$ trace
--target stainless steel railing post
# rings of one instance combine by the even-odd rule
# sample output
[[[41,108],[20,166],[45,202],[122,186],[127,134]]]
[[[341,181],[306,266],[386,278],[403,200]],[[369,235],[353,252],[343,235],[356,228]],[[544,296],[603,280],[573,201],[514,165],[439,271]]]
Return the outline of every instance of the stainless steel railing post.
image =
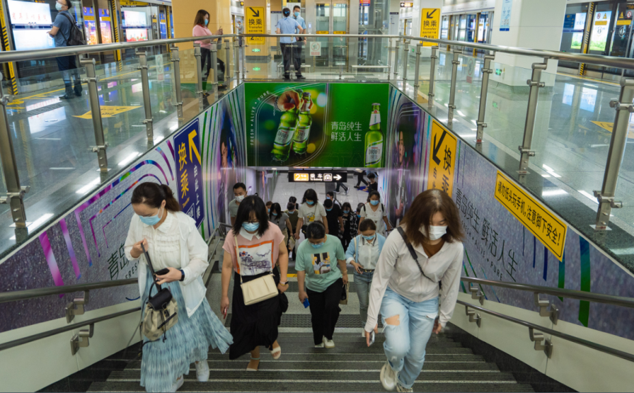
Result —
[[[400,38],[396,40],[394,52],[395,53],[394,64],[394,68],[393,66],[394,72],[394,76],[395,80],[398,80],[398,64],[399,54],[400,42]]]
[[[203,82],[201,58],[202,56],[200,43],[194,43],[194,53],[196,65],[196,77],[197,87],[196,92],[199,102],[200,111],[202,110],[204,105],[203,102]]]
[[[452,74],[450,88],[450,94],[448,106],[449,110],[448,111],[448,122],[451,123],[453,122],[454,112],[456,108],[455,101],[455,97],[457,82],[457,68],[460,63],[459,58],[459,54],[455,49],[453,53],[452,68]]]
[[[614,200],[619,174],[623,159],[627,139],[630,115],[634,110],[634,106],[632,103],[634,99],[634,79],[621,78],[621,90],[619,99],[610,101],[610,107],[615,108],[616,112],[612,136],[610,142],[606,166],[601,190],[593,193],[598,198],[599,206],[596,217],[595,230],[606,230],[612,208],[621,208],[623,203]]]
[[[421,52],[422,45],[423,44],[419,43],[416,46],[415,59],[414,80],[414,100],[418,101],[417,100],[418,96],[418,90],[420,86],[419,81],[420,64]]]
[[[409,52],[410,48],[409,45],[410,41],[409,40],[405,40],[403,44],[403,81],[405,82],[407,79],[408,68]],[[405,89],[405,84],[404,82],[403,88]]]
[[[89,149],[96,153],[98,157],[99,168],[102,173],[108,172],[108,163],[106,151],[108,145],[105,141],[102,119],[98,94],[97,82],[94,59],[82,59],[81,64],[86,70],[88,90],[89,90],[89,98],[96,145]]]
[[[171,59],[173,63],[174,81],[174,86],[176,98],[177,114],[179,119],[183,119],[183,104],[181,84],[180,63],[179,48],[175,46],[171,46]]]
[[[431,58],[430,69],[429,89],[428,98],[428,104],[429,108],[433,108],[434,102],[434,95],[435,97],[434,91],[435,77],[436,61],[438,58],[437,51],[438,53],[438,47],[436,46],[431,48],[431,55],[430,60]]]
[[[141,77],[143,94],[143,98],[145,115],[145,119],[143,122],[146,126],[147,139],[152,140],[153,138],[153,118],[152,114],[150,90],[149,81],[149,72],[147,58],[147,54],[145,51],[137,50],[136,49],[135,53],[139,59],[139,66],[138,68],[141,72]]]
[[[539,91],[539,88],[546,86],[541,80],[541,72],[547,68],[547,59],[544,59],[544,63],[534,63],[532,66],[532,76],[530,80],[527,80],[527,84],[530,86],[528,106],[525,124],[525,127],[522,145],[519,146],[519,150],[521,154],[518,173],[522,175],[528,174],[529,157],[535,156],[535,152],[531,150],[532,139],[533,135]]]
[[[242,65],[242,69],[243,75],[242,77],[243,81],[246,81],[247,77],[247,73],[246,56],[246,49],[247,45],[246,38],[244,44],[241,48],[242,60],[244,62]]]
[[[218,99],[218,76],[217,53],[217,46],[215,42],[211,44],[211,62],[213,73],[212,81],[213,80],[212,84],[213,88],[214,102]]]
[[[476,143],[482,143],[484,128],[488,126],[485,122],[485,116],[488,91],[489,77],[492,72],[491,65],[492,59],[493,61],[495,57],[495,53],[491,54],[486,54],[484,57],[484,64],[482,70],[482,80],[480,101],[478,118],[477,123],[477,128]]]
[[[224,40],[225,54],[225,62],[224,81],[228,84],[231,80],[231,64],[230,41],[227,39]]]
[[[391,38],[388,38],[388,59],[387,66],[388,64],[387,75],[387,80],[389,81],[390,79],[392,59],[392,51]]]
[[[26,228],[26,212],[23,199],[25,193],[29,191],[29,186],[21,186],[19,176],[14,149],[7,117],[6,114],[6,106],[11,98],[3,95],[1,83],[2,77],[0,74],[0,104],[3,108],[0,108],[0,158],[2,165],[2,171],[6,183],[7,193],[5,196],[0,196],[0,204],[8,204],[10,208],[13,222],[17,230]]]
[[[234,53],[236,68],[236,76],[237,82],[239,85],[241,78],[241,70],[240,57],[240,53],[239,38],[234,38]]]

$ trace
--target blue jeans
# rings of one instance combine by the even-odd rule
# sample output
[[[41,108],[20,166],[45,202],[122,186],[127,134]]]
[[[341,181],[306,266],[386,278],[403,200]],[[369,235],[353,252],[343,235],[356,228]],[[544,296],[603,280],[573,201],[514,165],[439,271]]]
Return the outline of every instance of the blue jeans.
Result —
[[[385,337],[384,350],[390,365],[394,371],[398,372],[398,378],[400,385],[406,388],[411,388],[422,369],[426,353],[425,349],[432,332],[435,320],[438,315],[438,298],[431,299],[423,302],[414,302],[403,297],[392,290],[388,287],[382,302],[381,309]],[[385,319],[398,315],[398,320],[388,324]]]
[[[354,282],[359,300],[360,306],[360,310],[361,326],[364,327],[366,323],[367,319],[367,314],[369,303],[369,294],[374,272],[367,272],[360,274],[355,271],[354,276]]]

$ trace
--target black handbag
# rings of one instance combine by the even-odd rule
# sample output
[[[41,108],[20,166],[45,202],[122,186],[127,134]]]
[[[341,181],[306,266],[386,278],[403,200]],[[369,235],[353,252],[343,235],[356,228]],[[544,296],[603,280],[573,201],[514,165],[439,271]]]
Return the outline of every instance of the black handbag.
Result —
[[[165,333],[178,322],[178,304],[167,287],[162,288],[156,281],[156,274],[154,270],[148,253],[141,243],[142,249],[152,276],[153,281],[149,293],[149,297],[145,307],[144,316],[142,324],[142,333],[151,341],[155,341],[163,335],[165,340]],[[158,292],[152,296],[151,293],[155,286]]]

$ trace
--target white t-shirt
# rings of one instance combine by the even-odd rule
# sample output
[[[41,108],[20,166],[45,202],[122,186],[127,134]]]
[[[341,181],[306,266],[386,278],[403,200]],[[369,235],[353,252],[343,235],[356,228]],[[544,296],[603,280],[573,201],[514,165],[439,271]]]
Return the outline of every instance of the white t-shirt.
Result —
[[[304,221],[304,225],[308,224],[315,221],[322,221],[326,216],[326,212],[322,204],[318,202],[311,206],[305,203],[301,204],[298,210],[300,219],[301,217]]]
[[[361,209],[360,213],[361,215],[361,221],[366,218],[370,218],[375,222],[377,229],[377,233],[384,235],[385,233],[385,225],[383,217],[387,217],[387,212],[386,212],[382,203],[379,204],[377,210],[375,211],[372,210],[372,206],[370,203],[366,203]]]

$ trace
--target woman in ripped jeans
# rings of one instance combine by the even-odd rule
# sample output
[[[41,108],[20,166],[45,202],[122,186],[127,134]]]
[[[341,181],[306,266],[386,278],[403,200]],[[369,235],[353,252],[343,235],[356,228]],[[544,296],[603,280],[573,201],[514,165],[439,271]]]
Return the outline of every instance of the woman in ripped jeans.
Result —
[[[371,288],[368,315],[365,327],[366,339],[369,347],[371,331],[378,332],[377,318],[380,310],[383,320],[385,338],[384,347],[387,361],[381,370],[380,377],[383,387],[389,391],[396,389],[400,392],[412,392],[414,383],[421,371],[424,363],[426,345],[432,333],[438,334],[451,318],[457,301],[463,256],[462,232],[458,208],[448,194],[439,190],[428,190],[418,195],[402,220],[401,227],[391,233],[385,242],[375,270]],[[442,281],[442,301],[439,308],[440,281]]]

